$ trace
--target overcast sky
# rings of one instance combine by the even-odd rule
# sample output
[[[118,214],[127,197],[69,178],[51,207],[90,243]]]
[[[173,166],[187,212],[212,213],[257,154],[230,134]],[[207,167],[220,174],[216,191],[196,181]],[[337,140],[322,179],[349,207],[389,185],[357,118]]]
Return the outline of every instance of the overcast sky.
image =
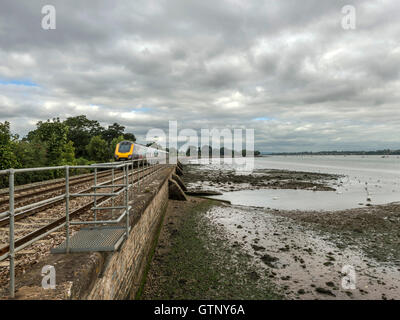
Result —
[[[248,0],[166,0],[72,1],[0,0],[0,121],[10,120],[13,132],[24,135],[35,127],[37,121],[55,117],[62,118],[83,114],[106,125],[118,122],[142,139],[149,128],[168,129],[168,120],[178,120],[178,128],[255,128],[256,149],[265,151],[338,150],[400,148],[400,81],[400,0],[272,0],[268,1]],[[42,30],[42,6],[52,4],[56,9],[56,30]],[[342,8],[345,4],[356,7],[356,30],[342,29]]]

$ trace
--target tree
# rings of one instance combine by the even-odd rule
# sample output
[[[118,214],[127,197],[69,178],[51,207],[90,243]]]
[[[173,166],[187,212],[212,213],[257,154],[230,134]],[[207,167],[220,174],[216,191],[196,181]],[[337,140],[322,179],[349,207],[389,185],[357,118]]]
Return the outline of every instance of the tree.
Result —
[[[27,135],[31,142],[38,140],[42,142],[46,145],[47,155],[47,166],[56,166],[64,164],[63,158],[67,143],[68,143],[67,137],[68,131],[68,126],[64,123],[60,122],[59,118],[54,118],[52,121],[48,120],[45,122],[39,121],[37,124],[37,129]]]
[[[17,145],[15,151],[16,156],[20,161],[21,167],[25,168],[42,167],[46,166],[47,162],[46,146],[37,139],[31,142],[25,141],[20,141]]]
[[[199,146],[199,156],[206,155],[204,156],[212,157],[212,147],[208,145],[204,145],[200,148]]]
[[[13,150],[15,146],[15,142],[12,135],[10,131],[10,123],[6,121],[3,123],[0,122],[0,170],[8,169],[11,168],[15,168],[19,166],[18,162]]]
[[[47,154],[46,145],[42,142],[37,139],[33,140],[35,141],[29,142],[25,140],[18,142],[15,149],[15,153],[20,162],[21,168],[26,168],[43,167],[47,166]],[[53,171],[39,171],[37,172],[29,172],[23,173],[16,175],[16,180],[17,184],[22,184],[54,178]]]
[[[74,165],[75,161],[75,149],[74,145],[72,141],[68,141],[64,146],[63,150],[62,157],[63,164],[68,165]]]
[[[136,141],[136,138],[134,134],[132,133],[125,133],[123,136],[124,139],[127,140],[134,142]]]
[[[115,138],[117,138],[122,135],[123,137],[124,133],[125,127],[116,123],[114,123],[114,124],[110,126],[109,125],[107,130],[103,131],[102,136],[102,137],[106,142],[111,143],[111,141]]]
[[[13,137],[10,131],[10,123],[6,121],[3,123],[0,122],[0,170],[12,168],[18,168],[19,164],[15,155],[13,151],[15,144]],[[5,188],[8,184],[8,177],[5,175],[0,175],[0,186]]]
[[[87,151],[89,155],[91,160],[97,161],[100,162],[104,162],[109,160],[109,150],[107,142],[99,136],[96,136],[92,137],[88,146],[87,147]]]
[[[67,139],[73,142],[75,149],[76,157],[85,157],[88,155],[87,153],[86,146],[89,144],[91,137],[101,135],[104,130],[104,128],[100,125],[98,121],[94,120],[89,120],[84,114],[79,116],[67,118],[64,122],[68,127],[68,132]]]
[[[187,149],[186,152],[186,156],[196,156],[197,154],[197,148],[194,146],[190,145]]]

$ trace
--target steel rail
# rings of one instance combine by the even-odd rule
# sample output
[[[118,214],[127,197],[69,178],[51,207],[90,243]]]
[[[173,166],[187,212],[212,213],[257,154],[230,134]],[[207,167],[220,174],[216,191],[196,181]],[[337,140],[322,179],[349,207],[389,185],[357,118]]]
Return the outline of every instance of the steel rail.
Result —
[[[40,202],[33,203],[26,206],[15,209],[16,214],[15,215],[15,221],[18,221],[24,218],[35,214],[42,211],[46,210],[62,203],[65,201],[65,195],[61,195],[51,199],[47,199]],[[7,216],[0,220],[0,227],[8,226],[9,221],[9,217]],[[83,193],[90,192],[93,187],[92,187],[79,191],[79,193]],[[115,181],[121,180],[124,176],[122,175],[118,177],[115,177]],[[103,185],[112,181],[113,180],[109,180],[97,185],[99,186]],[[9,212],[0,213],[0,216],[4,216]],[[136,170],[132,172],[131,171],[130,175],[134,174],[139,171]]]
[[[15,240],[14,244],[15,248],[19,248],[32,240],[37,238],[53,229],[57,228],[62,225],[66,222],[66,217],[64,216],[60,218],[39,229],[38,229],[19,239]],[[94,204],[94,199],[88,203],[79,208],[78,208],[73,211],[69,213],[69,217],[73,218],[77,217],[92,208]],[[6,245],[0,248],[0,254],[1,260],[5,259],[8,255],[10,249],[10,245]],[[146,179],[146,177],[152,175],[160,169],[160,168],[156,171],[152,172],[150,168],[143,170],[145,171],[142,177],[134,183],[137,183],[138,181]],[[98,202],[104,202],[113,197],[109,196],[104,196],[97,199]],[[119,191],[123,188],[120,188],[115,191]]]
[[[55,179],[44,180],[40,181],[34,182],[27,184],[20,185],[15,188],[15,192],[23,192],[31,189],[37,187],[39,187],[51,185],[57,183],[64,183],[65,185],[65,178],[57,178]],[[94,173],[86,173],[84,174],[77,174],[73,175],[70,179],[72,181],[81,179],[89,177],[93,177]],[[0,197],[7,196],[9,195],[9,191],[8,188],[3,188],[0,192]],[[103,173],[107,172],[111,173],[111,170],[107,170],[102,172]]]
[[[26,194],[18,194],[14,196],[15,201],[20,201],[27,198],[31,198],[40,195],[44,194],[58,190],[63,190],[65,187],[65,180],[63,181],[56,182],[53,184],[61,184],[42,190],[40,190]],[[71,181],[69,186],[74,186],[83,183],[91,181],[93,179],[93,175],[88,177],[80,178],[75,178],[72,183]],[[32,186],[28,188],[26,188],[22,190],[16,190],[16,193],[24,192],[33,189],[42,187],[39,185],[37,186]],[[0,206],[2,206],[6,204],[8,204],[9,200],[8,198],[4,199],[0,199]],[[110,172],[106,172],[108,173],[103,173],[99,174],[101,179],[102,178],[112,173]],[[47,184],[45,185],[47,186],[51,186],[51,183]]]

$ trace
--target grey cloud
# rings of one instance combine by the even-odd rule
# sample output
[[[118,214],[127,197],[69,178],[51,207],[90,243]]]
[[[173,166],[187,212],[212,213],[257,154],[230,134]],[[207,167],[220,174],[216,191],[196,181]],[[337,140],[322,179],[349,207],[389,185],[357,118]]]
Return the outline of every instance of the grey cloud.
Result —
[[[399,100],[400,24],[396,14],[399,10],[399,1],[329,1],[313,0],[249,1],[235,0],[213,1],[156,0],[136,1],[52,1],[57,11],[57,30],[45,31],[40,28],[41,8],[47,1],[17,1],[5,0],[1,3],[0,22],[0,121],[9,120],[17,133],[26,134],[38,119],[86,114],[105,125],[120,122],[137,135],[144,137],[148,129],[156,127],[168,129],[168,120],[178,120],[179,128],[226,127],[246,126],[256,130],[256,147],[267,151],[313,149],[368,149],[378,147],[400,148],[400,142],[396,140],[400,127],[400,119],[397,107]],[[356,30],[346,31],[341,28],[341,8],[348,4],[356,5],[358,26]],[[1,81],[25,79],[36,83],[38,87],[11,86]],[[257,118],[274,119],[266,121],[253,121]]]

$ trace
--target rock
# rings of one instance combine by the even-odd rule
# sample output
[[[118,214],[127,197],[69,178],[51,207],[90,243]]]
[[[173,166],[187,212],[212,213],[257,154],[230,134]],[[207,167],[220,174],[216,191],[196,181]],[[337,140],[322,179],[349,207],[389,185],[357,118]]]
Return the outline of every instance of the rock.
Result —
[[[254,245],[251,245],[255,252],[256,251],[263,251],[266,249],[262,246]]]
[[[261,258],[262,261],[267,265],[271,267],[275,267],[275,265],[273,263],[279,260],[278,258],[271,256],[267,254],[264,254]]]
[[[301,295],[305,294],[305,290],[304,289],[300,289],[296,292]]]
[[[258,273],[254,271],[253,271],[248,274],[250,279],[252,280],[256,280],[260,279],[260,277]]]
[[[317,290],[315,291],[321,294],[329,295],[335,297],[336,297],[336,296],[331,290],[319,287],[318,287],[314,290]]]
[[[219,195],[223,195],[223,193],[211,190],[197,190],[193,191],[188,191],[184,192],[188,195],[193,196],[210,196]]]

